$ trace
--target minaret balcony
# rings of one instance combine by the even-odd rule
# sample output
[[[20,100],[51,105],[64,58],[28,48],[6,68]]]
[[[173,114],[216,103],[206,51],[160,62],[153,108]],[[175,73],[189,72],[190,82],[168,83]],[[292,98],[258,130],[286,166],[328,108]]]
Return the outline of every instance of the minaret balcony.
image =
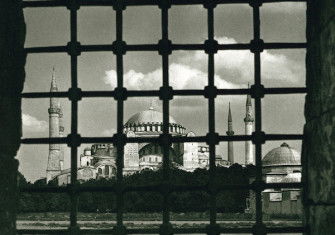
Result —
[[[244,118],[244,122],[254,122],[254,118],[250,116],[247,116]]]
[[[48,109],[48,113],[51,114],[59,114],[60,112],[60,108],[51,107]]]
[[[228,131],[225,133],[229,136],[233,136],[234,135],[234,131]]]

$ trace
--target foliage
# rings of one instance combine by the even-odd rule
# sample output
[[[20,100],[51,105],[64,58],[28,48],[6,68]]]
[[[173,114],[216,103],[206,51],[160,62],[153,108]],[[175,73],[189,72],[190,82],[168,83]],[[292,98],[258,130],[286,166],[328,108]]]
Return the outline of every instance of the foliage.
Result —
[[[68,211],[70,207],[70,199],[66,193],[21,193],[19,203],[19,212],[61,212]],[[171,211],[178,212],[205,212],[209,210],[210,194],[206,191],[184,191],[170,193],[167,203]],[[163,197],[159,191],[139,191],[135,192],[126,192],[124,195],[124,212],[160,212],[163,208]],[[79,201],[78,210],[82,212],[116,212],[116,195],[112,192],[85,192],[79,194]],[[248,184],[249,180],[255,173],[254,167],[250,166],[244,168],[237,163],[228,168],[222,167],[216,167],[216,175],[213,184],[221,188],[227,185],[243,185]],[[217,211],[225,213],[236,213],[244,211],[246,198],[248,194],[248,190],[222,190],[217,195]],[[170,183],[176,185],[185,185],[189,186],[208,185],[209,179],[209,171],[204,169],[198,169],[193,172],[186,172],[178,169],[172,168],[170,172]],[[162,182],[163,176],[162,170],[154,171],[146,170],[124,177],[124,182],[125,186],[158,186]],[[109,179],[90,180],[80,185],[89,187],[100,186],[115,186],[116,182],[115,178]],[[22,174],[19,180],[19,184],[23,186],[36,187],[45,186],[54,186],[55,182],[52,182],[46,185],[45,180],[38,180],[33,184],[27,183]]]

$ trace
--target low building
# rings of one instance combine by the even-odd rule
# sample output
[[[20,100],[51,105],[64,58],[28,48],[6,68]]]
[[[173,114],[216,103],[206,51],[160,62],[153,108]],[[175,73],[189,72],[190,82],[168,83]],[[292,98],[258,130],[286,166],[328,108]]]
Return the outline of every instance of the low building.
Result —
[[[284,142],[280,147],[275,148],[268,152],[262,159],[263,171],[263,180],[267,183],[294,183],[301,182],[301,154],[296,150],[292,148]],[[297,188],[283,188],[279,189],[267,189],[262,192],[262,203],[263,213],[271,215],[299,215],[302,213],[301,190]],[[249,200],[250,208],[247,209],[252,213],[255,213],[255,195],[253,191],[251,191]]]

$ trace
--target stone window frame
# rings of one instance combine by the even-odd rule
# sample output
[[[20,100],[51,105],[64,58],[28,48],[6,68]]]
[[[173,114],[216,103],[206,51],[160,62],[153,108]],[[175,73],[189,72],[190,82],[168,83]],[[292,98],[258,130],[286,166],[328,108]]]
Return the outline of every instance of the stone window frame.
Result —
[[[301,196],[301,192],[297,193],[297,191],[296,190],[292,190],[288,193],[290,193],[289,197],[290,195],[290,201],[298,201]],[[291,195],[294,194],[294,197]]]
[[[21,98],[44,98],[57,97],[68,98],[71,102],[71,133],[67,137],[51,138],[21,138],[21,144],[28,144],[67,143],[71,149],[71,183],[65,189],[56,186],[51,188],[21,188],[21,192],[68,192],[71,198],[70,219],[70,224],[69,228],[73,235],[85,231],[80,229],[77,221],[78,193],[96,191],[115,192],[117,199],[117,223],[111,231],[120,234],[131,233],[132,229],[126,228],[123,222],[123,199],[126,188],[123,184],[123,150],[126,143],[131,142],[143,143],[148,141],[158,143],[163,147],[163,181],[156,187],[163,197],[162,225],[155,232],[162,234],[184,231],[180,228],[174,228],[170,222],[170,210],[168,202],[169,194],[177,188],[168,179],[170,170],[169,161],[169,147],[171,143],[181,143],[186,141],[197,142],[206,142],[209,147],[209,169],[210,175],[208,184],[203,186],[196,186],[186,185],[177,189],[182,191],[204,190],[210,193],[209,225],[204,228],[193,228],[186,231],[190,233],[203,233],[214,234],[222,232],[239,233],[239,228],[227,229],[218,225],[216,221],[216,195],[221,191],[230,190],[249,189],[255,191],[256,197],[256,220],[254,226],[243,230],[248,233],[260,234],[264,231],[282,233],[289,231],[300,232],[306,232],[306,227],[302,226],[274,228],[268,227],[263,223],[262,210],[262,190],[272,188],[303,188],[303,183],[265,183],[262,178],[262,145],[268,140],[302,140],[304,135],[296,134],[268,134],[262,131],[261,100],[265,95],[278,94],[306,94],[306,87],[289,87],[265,88],[261,82],[261,61],[260,54],[265,49],[306,49],[307,43],[290,43],[280,42],[266,43],[260,37],[260,19],[259,10],[263,3],[283,2],[287,0],[206,0],[122,0],[114,1],[99,0],[91,1],[87,0],[49,1],[22,1],[22,7],[66,7],[70,12],[70,21],[71,41],[66,45],[60,46],[38,47],[25,48],[26,53],[44,53],[67,52],[71,58],[71,88],[66,92],[39,92],[23,93]],[[256,174],[255,181],[247,185],[234,185],[218,186],[214,184],[215,171],[215,148],[220,142],[235,141],[248,141],[252,141],[255,146],[256,160]],[[116,178],[117,182],[116,186],[96,186],[80,188],[77,178],[77,148],[82,143],[112,143],[117,147]],[[255,102],[255,131],[250,135],[237,135],[233,136],[219,135],[215,130],[215,98],[219,95],[245,95],[249,93]],[[161,98],[163,105],[163,119],[162,134],[158,137],[147,138],[137,137],[127,137],[123,132],[123,110],[125,100],[129,97],[147,97],[154,96]],[[169,102],[175,95],[192,96],[202,96],[208,100],[208,134],[204,136],[185,137],[173,136],[169,130]],[[93,52],[96,51],[111,51],[117,56],[117,88],[113,91],[83,91],[78,87],[77,70],[77,59],[81,52]],[[249,89],[218,89],[214,84],[214,55],[220,50],[250,50],[254,55],[254,83]],[[78,131],[78,101],[88,97],[97,97],[114,98],[117,102],[117,133],[112,137],[81,137]],[[214,39],[214,10],[217,5],[233,3],[249,4],[253,11],[253,38],[250,43],[220,44]],[[203,50],[208,56],[208,85],[202,90],[174,90],[169,84],[169,55],[176,50]],[[156,91],[141,91],[127,90],[123,85],[123,56],[129,51],[157,51],[162,57],[162,87]],[[168,38],[168,11],[171,5],[200,5],[207,9],[208,37],[203,44],[173,44]],[[108,45],[81,45],[77,38],[77,13],[80,7],[96,6],[113,7],[116,13],[116,41]],[[122,23],[123,13],[128,6],[159,6],[161,13],[161,21],[162,37],[157,44],[135,45],[128,45],[123,39],[122,33],[123,29]],[[140,186],[130,188],[134,191],[152,189],[152,186]],[[39,231],[46,234],[58,232],[54,230]],[[306,0],[292,0],[292,2],[306,2]],[[135,230],[144,234],[147,230]]]
[[[274,192],[269,192],[269,202],[282,202],[283,200],[283,192],[281,191],[272,191]],[[271,199],[271,195],[280,195],[280,199],[276,199],[276,200]]]

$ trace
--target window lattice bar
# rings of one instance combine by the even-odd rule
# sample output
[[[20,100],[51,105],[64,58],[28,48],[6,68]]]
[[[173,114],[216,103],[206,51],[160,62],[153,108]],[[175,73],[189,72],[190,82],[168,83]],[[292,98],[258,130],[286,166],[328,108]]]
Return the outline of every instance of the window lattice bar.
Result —
[[[303,233],[309,231],[305,228],[301,227],[283,227],[279,228],[268,228],[267,231],[269,233]],[[18,230],[18,234],[63,234],[69,231],[64,229],[44,230],[33,230],[23,229],[19,231]],[[194,234],[205,233],[209,231],[205,228],[176,228],[174,231],[175,234]],[[217,232],[224,233],[254,233],[255,229],[251,227],[247,228],[220,228]],[[161,231],[158,229],[126,229],[127,234],[157,234]],[[112,229],[82,229],[80,234],[110,234],[116,231]]]
[[[22,144],[42,144],[57,143],[61,144],[61,143],[70,145],[72,140],[68,138],[24,138],[20,140]],[[302,140],[304,135],[300,134],[264,134],[261,141],[280,140]],[[81,143],[112,143],[117,144],[117,137],[78,137],[78,141]],[[219,142],[230,141],[244,141],[251,140],[255,142],[258,141],[255,136],[244,135],[224,136],[220,135],[216,137]],[[182,137],[172,136],[170,140],[172,143],[195,142],[207,142],[208,136],[183,137]],[[126,143],[148,143],[146,142],[160,143],[161,139],[154,137],[126,137],[122,140]]]
[[[77,39],[77,10],[79,9],[74,6],[68,10],[70,10],[70,30],[71,40],[68,47],[72,48],[69,53],[71,58],[71,91],[75,92],[79,89],[78,86],[78,81],[77,75],[78,63],[77,56],[79,55],[74,46],[78,44]],[[78,200],[78,193],[74,190],[70,192],[71,207],[70,210],[70,230],[75,234],[79,229],[77,222]],[[71,97],[71,133],[70,138],[75,139],[78,134],[78,104],[79,98],[74,96],[75,97]],[[77,165],[78,143],[71,141],[71,184],[73,188],[78,184],[77,179]]]
[[[307,89],[303,87],[289,87],[287,88],[264,88],[261,92],[261,94],[268,95],[277,94],[275,95],[293,94],[306,93]],[[22,93],[21,98],[45,98],[54,97],[71,98],[71,92],[25,92],[27,93]],[[116,98],[116,91],[81,91],[78,98],[87,98],[108,97],[112,97]],[[159,97],[159,90],[128,90],[124,93],[126,97]],[[205,96],[205,90],[187,89],[189,90],[171,90],[173,96]],[[249,89],[217,89],[216,94],[215,91],[212,93],[219,95],[238,95],[249,94],[251,93]]]
[[[268,43],[264,42],[262,45],[263,49],[305,49],[307,44],[303,42],[299,43],[288,42],[278,43]],[[25,48],[25,53],[68,53],[70,47],[66,46],[52,46],[50,47],[35,47]],[[88,52],[111,51],[116,51],[115,45],[111,44],[102,44],[98,45],[78,45],[78,52]],[[158,51],[160,47],[156,44],[142,44],[140,45],[125,45],[125,51]],[[247,43],[246,44],[238,43],[233,44],[217,44],[216,46],[217,50],[248,50],[252,49],[252,45]],[[205,44],[171,44],[171,49],[175,51],[180,50],[185,50],[189,51],[196,50],[205,50]]]
[[[64,0],[60,0],[54,1],[51,0],[47,1],[36,1],[32,2],[26,1],[23,2],[23,7],[63,7],[68,5],[68,1]],[[117,0],[77,0],[77,4],[81,6],[113,6]],[[125,6],[152,6],[159,5],[159,0],[123,0]],[[208,2],[208,0],[170,0],[171,5],[202,5]],[[210,0],[215,4],[248,4],[253,1],[247,0]],[[306,2],[306,0],[257,0],[257,2],[262,3],[268,3],[289,2]]]
[[[117,186],[86,186],[74,187],[70,186],[62,187],[49,186],[47,187],[43,186],[35,187],[31,187],[21,187],[19,192],[46,192],[61,193],[74,191],[77,192],[117,192],[120,188]],[[253,190],[259,188],[263,190],[268,189],[275,188],[273,189],[282,188],[301,188],[305,185],[302,183],[261,183],[260,185],[253,183],[249,184],[236,184],[220,186],[216,186],[217,192],[220,192],[230,190],[248,189]],[[211,184],[192,186],[194,185],[181,185],[169,184],[169,192],[176,192],[199,191],[206,191],[210,192],[212,188]],[[161,192],[163,187],[167,185],[161,184],[154,184],[156,185],[136,186],[124,186],[122,189],[123,192],[137,192],[142,191]]]
[[[123,191],[121,190],[123,186],[123,170],[124,148],[124,144],[126,144],[122,141],[123,129],[123,118],[124,100],[122,96],[118,96],[117,101],[117,139],[115,143],[117,150],[117,173],[116,171],[117,188],[116,194],[117,208],[116,223],[115,232],[123,235],[125,228],[123,224],[123,202],[124,204],[123,195]],[[123,13],[124,7],[122,1],[121,1],[113,7],[116,12],[116,46],[119,48],[113,52],[116,54],[117,80],[117,85],[116,92],[121,94],[123,89],[123,56],[125,52],[123,50]]]
[[[161,33],[162,37],[159,43],[159,53],[162,57],[162,75],[163,85],[161,89],[161,94],[160,98],[163,103],[163,133],[161,136],[163,151],[163,188],[167,190],[162,191],[163,200],[162,223],[160,230],[162,235],[165,231],[167,235],[172,228],[170,221],[170,210],[168,200],[169,200],[170,178],[169,158],[170,146],[170,142],[171,136],[169,133],[169,102],[170,96],[169,91],[172,89],[169,85],[169,55],[171,52],[169,46],[170,44],[168,32],[168,10],[170,6],[168,1],[161,1],[161,4],[159,6],[161,10]]]

